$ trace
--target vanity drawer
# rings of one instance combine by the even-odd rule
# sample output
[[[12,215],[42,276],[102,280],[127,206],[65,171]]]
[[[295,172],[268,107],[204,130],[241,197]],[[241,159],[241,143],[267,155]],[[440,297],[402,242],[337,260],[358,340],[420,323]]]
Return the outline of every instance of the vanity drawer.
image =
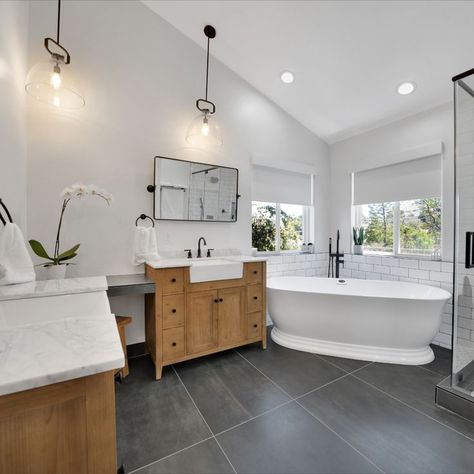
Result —
[[[171,295],[163,296],[163,329],[166,329],[185,325],[184,324],[185,318],[185,303],[184,294],[177,294],[175,295]]]
[[[163,362],[171,361],[184,356],[185,354],[185,346],[184,327],[175,328],[167,329],[163,330]]]
[[[161,270],[161,282],[163,293],[166,294],[179,293],[184,291],[184,273],[183,268],[173,268],[169,269],[165,269]]]
[[[261,311],[248,314],[248,320],[247,339],[254,339],[262,335],[262,312]]]
[[[262,285],[249,285],[247,288],[247,312],[250,313],[262,310],[263,306],[262,289]]]
[[[250,284],[255,283],[261,283],[263,278],[263,263],[261,262],[255,262],[253,263],[247,263],[245,264],[246,274],[246,282]]]

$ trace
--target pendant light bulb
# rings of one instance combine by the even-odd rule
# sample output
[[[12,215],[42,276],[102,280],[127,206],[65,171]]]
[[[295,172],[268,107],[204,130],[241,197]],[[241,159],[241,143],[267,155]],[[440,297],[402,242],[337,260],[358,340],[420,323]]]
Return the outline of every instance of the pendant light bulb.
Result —
[[[201,126],[201,131],[202,135],[207,137],[209,134],[209,125],[207,116],[205,114],[203,121],[202,128]]]
[[[61,86],[62,81],[60,73],[61,71],[58,64],[56,63],[55,67],[53,68],[53,72],[51,76],[51,85],[52,85],[54,89],[59,89]]]

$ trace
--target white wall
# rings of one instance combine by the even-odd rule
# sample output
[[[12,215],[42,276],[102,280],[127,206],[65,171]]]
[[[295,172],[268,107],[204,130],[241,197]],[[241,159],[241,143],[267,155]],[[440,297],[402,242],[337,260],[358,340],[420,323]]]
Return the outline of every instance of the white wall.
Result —
[[[15,221],[25,230],[26,222],[26,202],[27,148],[24,81],[26,73],[28,39],[28,2],[2,1],[0,5],[0,146],[0,197],[5,201]]]
[[[80,253],[71,275],[121,274],[144,271],[130,264],[134,221],[141,212],[152,214],[152,196],[145,189],[153,180],[153,156],[160,155],[237,167],[240,171],[240,190],[238,223],[156,223],[160,250],[195,248],[199,236],[204,235],[212,248],[238,248],[248,252],[251,246],[250,221],[250,158],[257,155],[269,157],[279,161],[296,161],[317,167],[316,192],[316,249],[325,248],[329,221],[329,153],[327,145],[226,67],[212,59],[210,77],[210,97],[217,105],[216,117],[223,131],[224,145],[219,154],[208,154],[188,149],[183,137],[190,122],[198,112],[193,105],[204,93],[205,51],[167,23],[138,1],[91,1],[69,1],[64,3],[62,13],[62,42],[72,55],[72,67],[86,92],[86,107],[76,112],[64,113],[30,101],[28,109],[28,236],[44,242],[52,249],[60,204],[59,194],[63,188],[77,181],[96,184],[112,193],[116,199],[109,209],[101,200],[73,202],[67,212],[62,243],[63,248],[81,242]],[[34,1],[30,4],[30,65],[48,57],[42,46],[43,37],[55,34],[56,2]],[[142,304],[140,297],[118,299],[113,304],[114,311],[135,316],[136,322],[129,332],[129,343],[143,340]]]
[[[453,245],[453,162],[453,116],[452,105],[448,104],[407,118],[338,143],[331,146],[330,150],[331,160],[331,204],[332,216],[330,227],[333,234],[338,227],[341,231],[345,251],[351,251],[351,206],[352,200],[351,173],[355,171],[374,168],[404,160],[403,154],[410,150],[439,141],[444,142],[442,194],[443,216],[442,251],[443,260],[452,261]]]

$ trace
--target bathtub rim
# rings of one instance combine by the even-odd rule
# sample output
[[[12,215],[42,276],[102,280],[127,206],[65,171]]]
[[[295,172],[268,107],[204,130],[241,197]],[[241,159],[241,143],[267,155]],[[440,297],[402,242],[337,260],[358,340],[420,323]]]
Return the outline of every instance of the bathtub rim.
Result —
[[[435,358],[434,353],[429,345],[421,349],[408,349],[390,348],[375,346],[359,345],[321,340],[288,334],[273,326],[271,333],[271,338],[275,343],[288,348],[305,352],[321,355],[365,361],[369,364],[373,362],[406,365],[423,365],[432,362]]]
[[[446,290],[442,288],[414,282],[405,282],[385,280],[357,279],[355,278],[340,278],[340,280],[348,281],[367,282],[372,282],[388,284],[398,284],[420,286],[435,290],[440,295],[433,297],[410,297],[395,295],[384,294],[380,295],[374,294],[346,293],[338,293],[326,291],[315,291],[303,289],[279,288],[272,286],[272,281],[280,279],[287,279],[292,280],[296,279],[317,280],[323,281],[330,280],[337,280],[334,278],[330,278],[314,276],[304,276],[287,275],[283,276],[276,276],[268,278],[267,283],[267,290],[287,292],[306,294],[326,295],[330,296],[345,297],[347,296],[352,297],[367,298],[390,299],[413,301],[443,301],[447,302],[452,298],[452,294]],[[340,286],[346,286],[341,284]]]

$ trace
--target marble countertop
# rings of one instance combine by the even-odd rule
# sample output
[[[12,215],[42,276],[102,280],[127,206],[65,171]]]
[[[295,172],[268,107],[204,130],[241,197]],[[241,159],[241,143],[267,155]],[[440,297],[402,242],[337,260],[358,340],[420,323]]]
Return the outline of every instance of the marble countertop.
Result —
[[[75,283],[68,280],[60,281],[51,280],[41,287],[40,292],[25,291],[26,298],[17,296],[0,301],[0,396],[117,369],[124,366],[124,356],[114,316],[111,312],[104,286],[105,276]],[[66,291],[68,284],[71,292]]]
[[[65,294],[76,294],[95,291],[104,291],[108,288],[105,276],[98,276],[96,277],[90,277],[50,280],[36,281],[18,284],[0,286],[0,301],[29,298],[49,296]]]
[[[200,259],[192,258],[194,259],[180,258],[164,258],[160,260],[147,262],[146,263],[153,268],[158,269],[168,268],[183,267],[191,267],[194,262],[201,260],[228,260],[234,262],[250,263],[251,262],[260,262],[267,261],[267,257],[259,257],[236,255],[227,255],[229,256],[204,257]]]

